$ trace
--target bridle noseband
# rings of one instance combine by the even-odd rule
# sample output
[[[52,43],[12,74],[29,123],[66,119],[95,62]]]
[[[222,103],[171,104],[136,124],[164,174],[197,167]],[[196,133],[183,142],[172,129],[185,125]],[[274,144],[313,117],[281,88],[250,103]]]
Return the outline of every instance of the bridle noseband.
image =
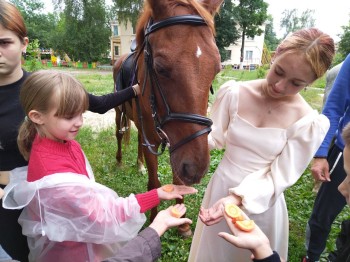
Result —
[[[211,131],[212,120],[206,117],[197,114],[187,113],[177,113],[171,112],[170,108],[166,100],[164,93],[161,88],[155,71],[153,65],[152,49],[148,38],[150,34],[162,28],[174,25],[183,24],[189,24],[195,26],[208,25],[202,17],[195,15],[184,15],[182,16],[175,16],[155,23],[149,22],[145,31],[145,39],[143,44],[143,48],[140,49],[140,54],[143,49],[145,58],[145,75],[142,87],[142,93],[143,95],[149,76],[151,89],[150,100],[152,115],[157,133],[161,141],[161,150],[160,152],[153,150],[154,145],[150,143],[144,131],[142,114],[138,98],[136,98],[137,109],[143,137],[145,143],[143,145],[147,147],[152,154],[156,155],[160,155],[165,151],[165,147],[168,146],[170,154],[183,145],[196,138]],[[169,139],[163,129],[163,126],[170,121],[177,121],[193,123],[204,126],[206,127],[183,139],[174,145],[170,145]],[[157,112],[157,105],[155,97],[155,89],[159,92],[163,103],[166,109],[166,115],[161,118]]]

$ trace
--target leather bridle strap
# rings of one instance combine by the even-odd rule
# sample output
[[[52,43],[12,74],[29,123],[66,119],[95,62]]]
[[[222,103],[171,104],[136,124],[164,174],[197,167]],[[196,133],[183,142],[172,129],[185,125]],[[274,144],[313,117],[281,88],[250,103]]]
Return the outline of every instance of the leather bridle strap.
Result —
[[[181,24],[200,25],[207,25],[207,24],[203,18],[199,16],[193,15],[184,15],[182,16],[177,16],[171,17],[166,19],[152,24],[151,20],[149,24],[145,31],[145,37],[161,28],[166,27],[173,25]]]
[[[180,24],[201,25],[208,25],[202,17],[195,15],[186,15],[182,16],[175,16],[152,24],[151,20],[145,30],[145,43],[144,41],[143,46],[145,57],[145,75],[142,90],[142,95],[146,86],[146,83],[149,79],[151,87],[151,95],[150,100],[152,112],[152,115],[157,133],[161,141],[161,152],[157,152],[151,148],[155,146],[149,143],[143,127],[143,121],[140,107],[138,99],[136,99],[137,109],[141,126],[143,138],[146,146],[152,154],[159,155],[163,153],[166,146],[169,146],[169,152],[172,153],[178,148],[192,140],[202,135],[211,131],[212,120],[206,117],[197,114],[185,113],[173,113],[170,109],[159,83],[158,79],[153,67],[152,49],[148,40],[150,34],[164,27]],[[192,123],[207,126],[207,127],[185,138],[174,145],[169,145],[169,140],[166,134],[162,129],[165,124],[170,121],[179,121]],[[159,92],[162,101],[166,109],[166,115],[161,119],[157,112],[157,107],[154,94],[156,90]]]

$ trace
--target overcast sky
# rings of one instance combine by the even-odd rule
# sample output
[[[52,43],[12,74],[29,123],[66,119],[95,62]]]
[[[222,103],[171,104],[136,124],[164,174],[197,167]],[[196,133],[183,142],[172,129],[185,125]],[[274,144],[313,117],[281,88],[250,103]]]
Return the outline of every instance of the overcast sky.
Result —
[[[293,9],[295,8],[299,10],[299,14],[307,9],[311,9],[315,10],[314,16],[315,20],[315,26],[324,32],[327,33],[333,37],[335,41],[339,40],[338,34],[340,34],[343,32],[341,26],[345,26],[349,25],[350,15],[350,0],[281,0],[263,0],[269,4],[268,12],[273,16],[274,20],[274,30],[280,38],[283,32],[279,32],[280,30],[280,21],[282,17],[282,14],[285,9]]]
[[[283,33],[284,32],[280,32],[280,21],[282,17],[282,14],[285,9],[298,9],[300,15],[302,11],[304,11],[307,9],[311,9],[315,10],[314,18],[316,19],[315,26],[332,36],[337,42],[340,38],[336,35],[343,33],[342,32],[341,26],[345,26],[349,25],[350,15],[350,0],[263,0],[269,4],[268,13],[272,15],[274,19],[274,30],[277,34],[278,37],[282,37]],[[45,5],[47,8],[47,10],[52,12],[52,5],[51,0],[44,0]],[[106,4],[110,4],[113,0],[106,0]]]

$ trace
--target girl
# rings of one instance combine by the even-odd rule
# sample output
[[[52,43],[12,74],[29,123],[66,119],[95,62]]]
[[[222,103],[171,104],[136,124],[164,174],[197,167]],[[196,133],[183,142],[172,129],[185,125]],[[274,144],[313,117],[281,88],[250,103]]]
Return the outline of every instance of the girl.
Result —
[[[29,160],[28,167],[23,167],[11,171],[11,181],[5,189],[3,204],[5,208],[24,208],[19,221],[28,240],[30,250],[29,261],[100,261],[114,254],[127,241],[135,236],[145,221],[145,217],[143,213],[159,204],[159,200],[181,198],[183,194],[196,193],[195,188],[183,186],[176,186],[174,191],[168,193],[159,188],[143,194],[131,195],[127,198],[121,198],[112,190],[95,182],[91,168],[79,144],[74,140],[83,122],[82,114],[88,107],[88,95],[80,82],[70,75],[62,72],[50,71],[36,71],[26,79],[20,93],[20,101],[26,115],[26,119],[20,127],[18,138],[19,149],[25,159]]]
[[[207,187],[199,216],[201,220],[197,223],[191,249],[189,261],[232,261],[232,257],[239,262],[251,261],[249,251],[235,248],[217,237],[218,232],[230,232],[223,219],[222,203],[228,201],[242,206],[246,212],[259,226],[268,237],[273,249],[277,251],[283,259],[288,260],[288,214],[283,192],[300,178],[326,134],[329,127],[329,119],[311,108],[299,93],[302,90],[324,74],[331,64],[335,49],[333,39],[316,28],[309,28],[297,31],[290,35],[278,46],[270,69],[266,78],[244,82],[229,81],[220,88],[212,108],[211,117],[213,121],[212,131],[209,137],[209,148],[225,148],[225,154]]]

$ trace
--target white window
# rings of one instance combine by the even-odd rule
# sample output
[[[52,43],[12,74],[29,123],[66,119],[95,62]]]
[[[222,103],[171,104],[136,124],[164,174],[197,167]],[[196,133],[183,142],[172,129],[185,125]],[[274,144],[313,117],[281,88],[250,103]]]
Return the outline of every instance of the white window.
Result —
[[[119,34],[118,25],[113,25],[113,36],[118,36]]]
[[[252,60],[253,56],[253,51],[246,51],[245,55],[245,59],[248,60]]]

